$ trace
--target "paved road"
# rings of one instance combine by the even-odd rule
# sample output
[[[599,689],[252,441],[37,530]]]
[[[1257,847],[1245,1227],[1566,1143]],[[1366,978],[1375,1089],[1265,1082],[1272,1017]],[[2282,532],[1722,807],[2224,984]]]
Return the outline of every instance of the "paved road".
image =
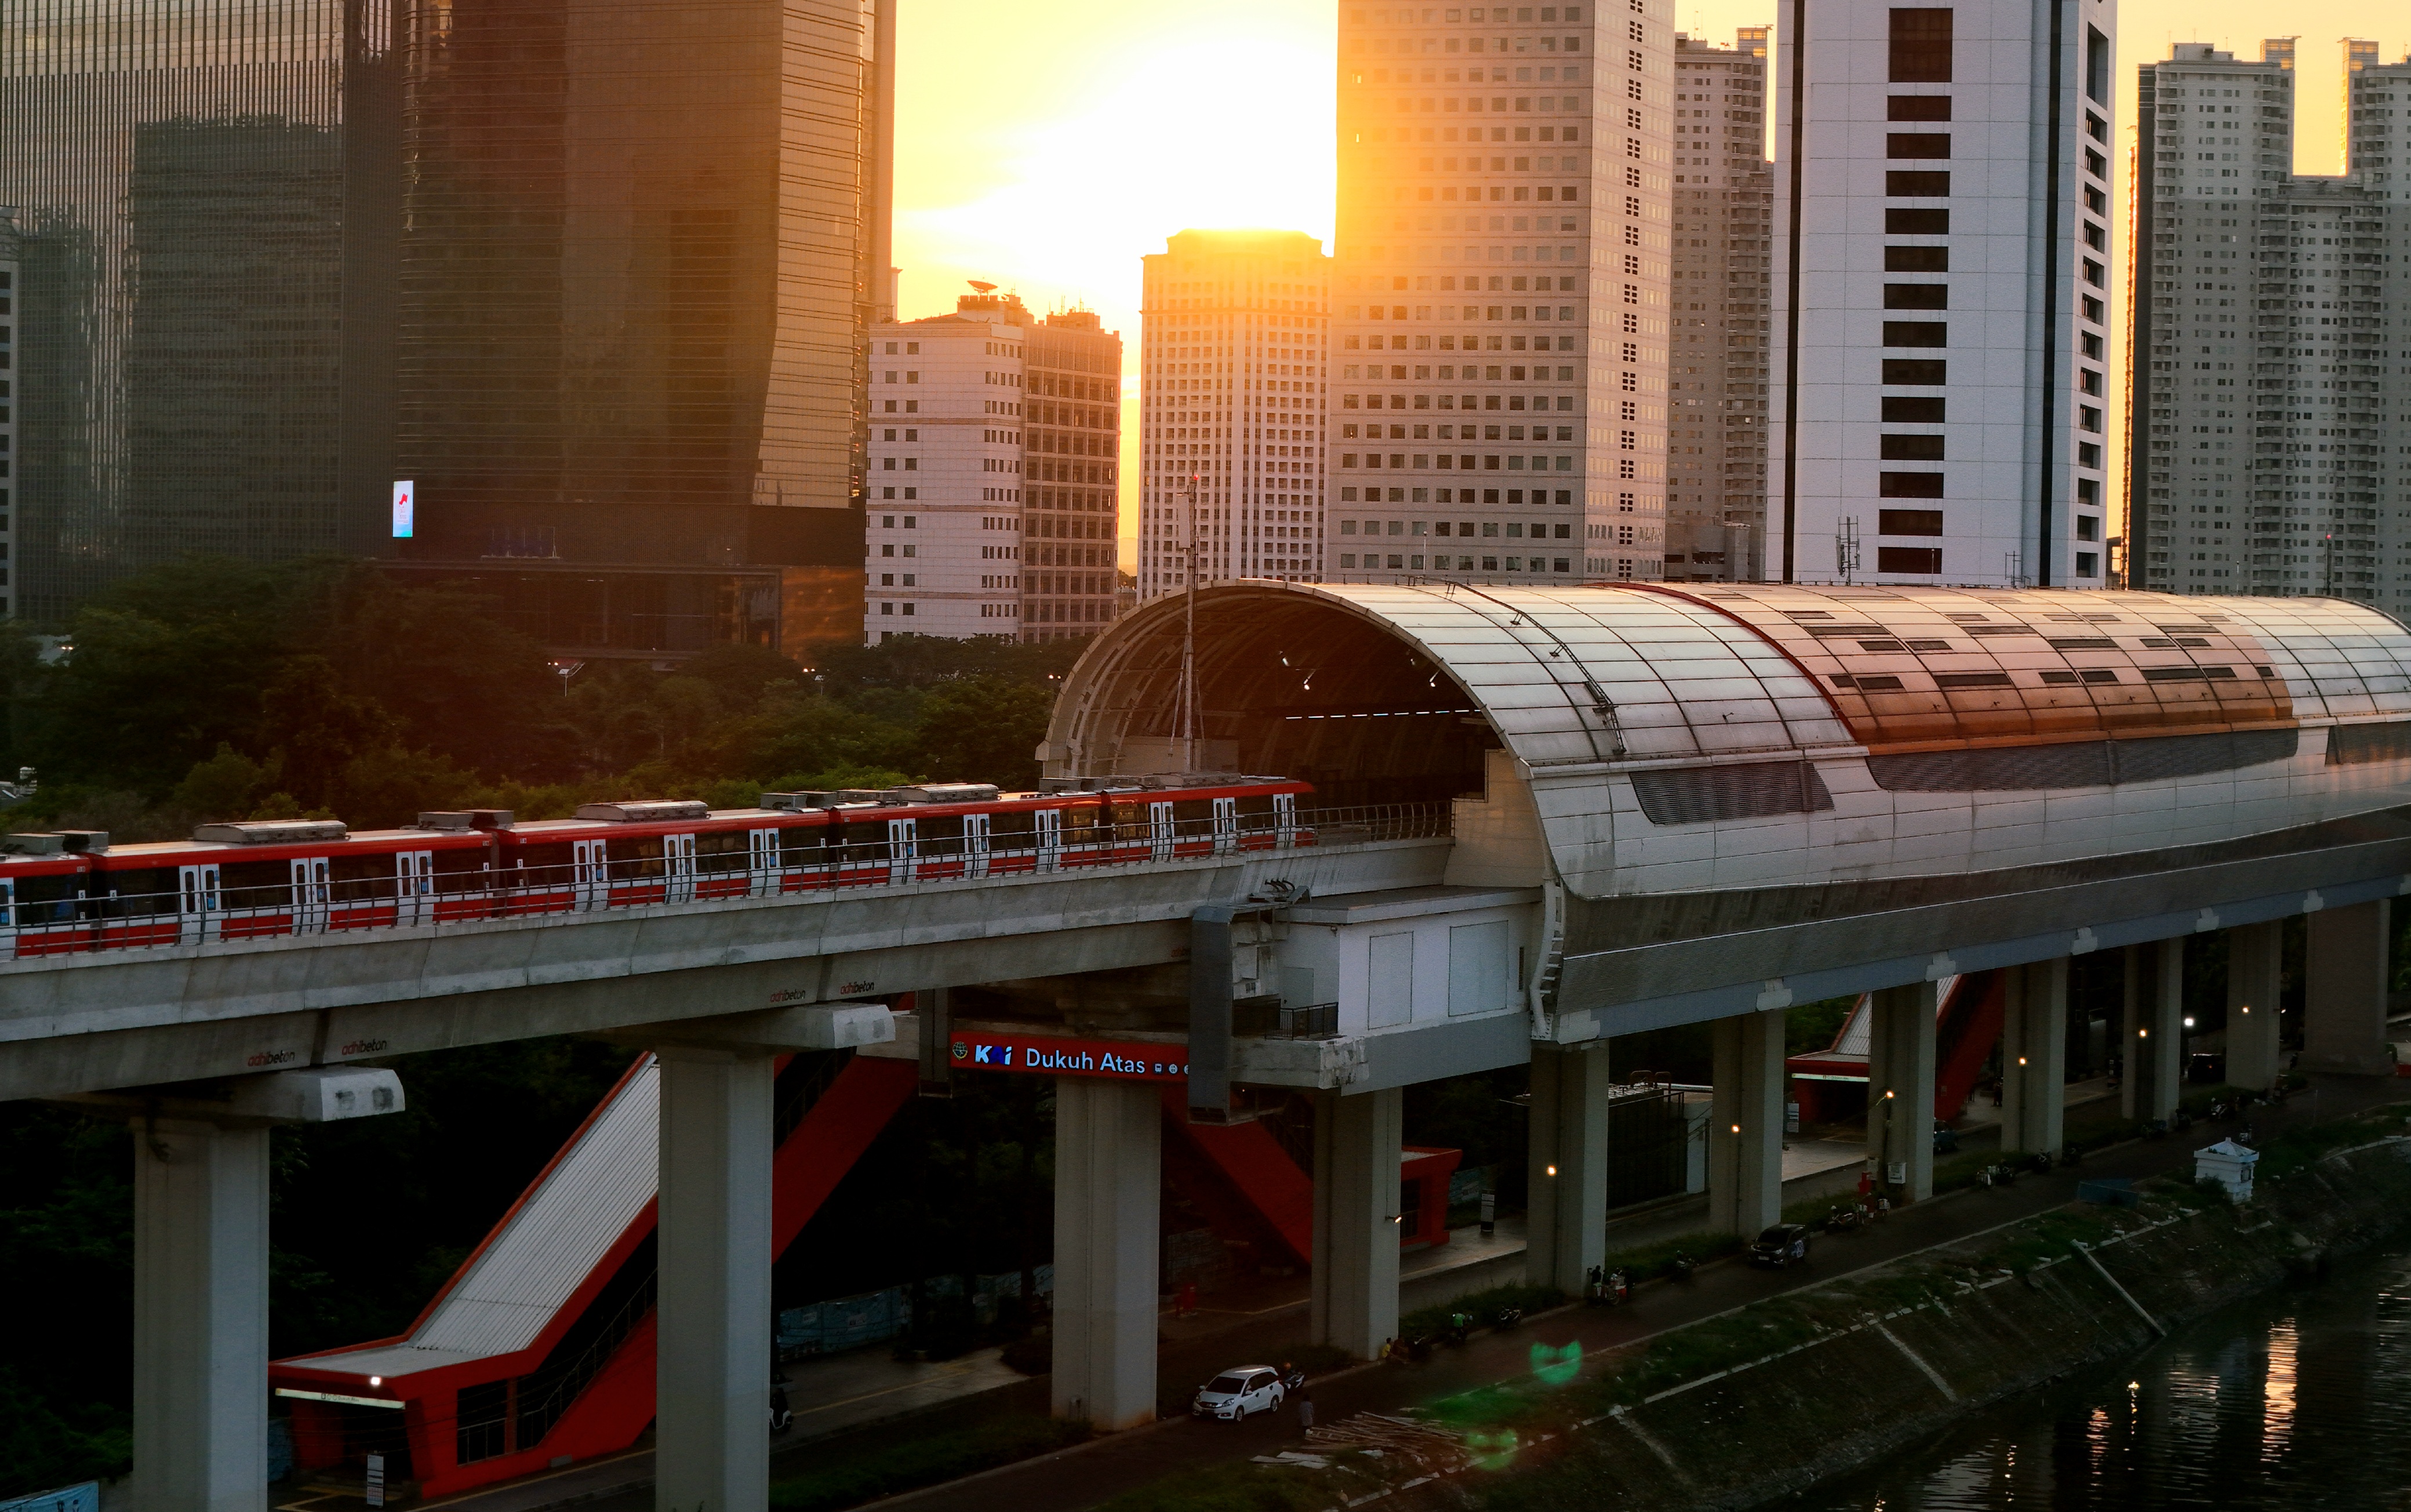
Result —
[[[1395,1412],[1529,1372],[1531,1347],[1579,1342],[1585,1355],[1636,1342],[1788,1290],[1814,1287],[2073,1201],[2078,1181],[2109,1176],[2141,1177],[2190,1166],[2191,1152],[2243,1126],[2237,1121],[2097,1154],[2075,1170],[2023,1178],[2010,1189],[1964,1191],[1895,1212],[1887,1222],[1859,1233],[1823,1238],[1806,1267],[1770,1273],[1729,1263],[1708,1266],[1688,1281],[1646,1285],[1620,1310],[1565,1309],[1509,1333],[1478,1336],[1461,1348],[1440,1350],[1427,1365],[1359,1368],[1314,1384],[1318,1421],[1328,1423],[1362,1411]],[[1167,1475],[1295,1447],[1302,1434],[1286,1412],[1236,1425],[1170,1420],[962,1481],[885,1500],[882,1508],[909,1505],[914,1512],[993,1512],[998,1505],[1074,1511]],[[2411,1097],[2411,1082],[2321,1078],[2317,1096],[2299,1094],[2284,1108],[2257,1110],[2253,1124],[2262,1133]],[[1304,1318],[1286,1312],[1264,1324],[1178,1347],[1206,1372],[1244,1353],[1270,1359],[1303,1336]],[[649,1488],[587,1503],[595,1512],[647,1512],[652,1505]],[[1460,1281],[1484,1285],[1483,1277],[1460,1272]]]

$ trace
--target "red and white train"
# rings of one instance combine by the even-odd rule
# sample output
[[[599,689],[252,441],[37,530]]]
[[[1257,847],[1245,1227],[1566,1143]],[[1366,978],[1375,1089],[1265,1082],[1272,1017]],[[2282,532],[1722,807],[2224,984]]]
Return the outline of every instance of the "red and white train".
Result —
[[[80,831],[8,836],[0,863],[0,958],[428,924],[1056,870],[1313,844],[1297,805],[1310,785],[1269,777],[1162,778],[1163,784],[1004,794],[992,785],[956,783],[830,792],[765,793],[763,807],[713,811],[699,800],[587,804],[573,820],[518,822],[505,809],[427,813],[411,828],[352,834],[341,821],[271,821],[202,824],[190,841],[110,846],[106,833]]]

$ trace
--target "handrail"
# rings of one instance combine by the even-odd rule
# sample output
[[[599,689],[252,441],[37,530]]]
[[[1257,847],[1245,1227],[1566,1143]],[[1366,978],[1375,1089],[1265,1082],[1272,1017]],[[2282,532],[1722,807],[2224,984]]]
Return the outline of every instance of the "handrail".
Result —
[[[208,945],[296,935],[343,937],[363,931],[591,912],[665,903],[708,904],[888,887],[968,882],[1166,863],[1220,864],[1280,851],[1450,836],[1452,807],[1443,801],[1301,809],[1290,814],[1117,825],[1064,832],[1063,843],[1040,845],[1036,836],[1011,836],[1009,844],[983,844],[962,837],[916,839],[900,853],[891,844],[820,846],[809,862],[754,865],[746,852],[694,857],[692,867],[654,857],[435,875],[431,891],[411,893],[398,878],[218,887],[197,912],[183,890],[0,905],[0,960],[168,946]]]

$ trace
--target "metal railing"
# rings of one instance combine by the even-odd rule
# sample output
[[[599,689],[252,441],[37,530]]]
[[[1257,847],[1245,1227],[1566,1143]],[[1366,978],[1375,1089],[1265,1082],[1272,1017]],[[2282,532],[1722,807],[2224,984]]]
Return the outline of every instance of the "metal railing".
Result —
[[[396,875],[347,875],[381,852],[346,855],[341,842],[329,847],[333,863],[274,880],[249,881],[230,874],[248,867],[300,867],[302,864],[244,862],[237,852],[210,851],[206,879],[186,878],[174,891],[123,892],[104,852],[95,868],[67,878],[26,879],[12,894],[0,880],[0,958],[15,958],[455,923],[673,904],[712,903],[1086,871],[1175,862],[1219,864],[1284,851],[1447,836],[1452,810],[1444,801],[1329,807],[1279,815],[1066,827],[1043,834],[930,836],[848,843],[842,831],[903,817],[879,809],[849,811],[843,825],[783,828],[780,849],[604,858],[561,865],[525,865],[509,851],[437,851],[434,870],[402,875],[406,854],[394,856]],[[27,895],[36,883],[74,885],[75,895],[45,898]],[[480,863],[471,869],[440,869],[466,853]],[[173,877],[175,857],[141,870]]]

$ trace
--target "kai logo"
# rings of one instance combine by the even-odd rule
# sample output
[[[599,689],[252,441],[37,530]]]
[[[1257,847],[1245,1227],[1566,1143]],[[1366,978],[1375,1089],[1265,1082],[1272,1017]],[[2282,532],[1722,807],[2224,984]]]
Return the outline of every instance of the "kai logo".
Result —
[[[953,1042],[951,1046],[952,1057],[957,1061],[963,1061],[969,1058],[971,1052],[971,1048],[965,1041],[957,1040]]]

